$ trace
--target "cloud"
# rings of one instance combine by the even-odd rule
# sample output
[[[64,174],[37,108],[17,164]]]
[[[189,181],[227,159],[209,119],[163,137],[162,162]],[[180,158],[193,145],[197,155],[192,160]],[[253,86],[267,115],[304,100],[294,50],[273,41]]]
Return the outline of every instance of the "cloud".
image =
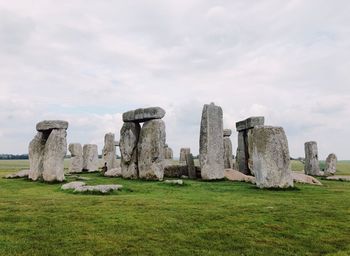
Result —
[[[124,3],[112,1],[49,1],[38,0],[35,4],[15,0],[0,2],[0,117],[3,123],[0,129],[0,153],[22,153],[27,151],[27,145],[35,133],[35,122],[48,118],[56,119],[61,118],[69,121],[68,140],[83,143],[97,143],[102,150],[104,133],[115,132],[118,138],[122,123],[121,114],[130,109],[157,105],[166,109],[167,141],[177,155],[181,146],[191,147],[194,154],[198,153],[199,128],[202,105],[212,102],[223,107],[225,127],[235,130],[235,122],[253,115],[265,115],[267,124],[283,126],[287,132],[291,154],[295,156],[303,156],[303,142],[317,139],[321,158],[334,151],[340,159],[350,159],[345,138],[349,137],[350,91],[350,76],[348,69],[350,62],[350,38],[348,28],[350,24],[350,5],[347,0],[330,3],[326,1],[225,1],[218,2],[193,0],[189,1],[141,1]],[[231,138],[236,148],[236,133]]]

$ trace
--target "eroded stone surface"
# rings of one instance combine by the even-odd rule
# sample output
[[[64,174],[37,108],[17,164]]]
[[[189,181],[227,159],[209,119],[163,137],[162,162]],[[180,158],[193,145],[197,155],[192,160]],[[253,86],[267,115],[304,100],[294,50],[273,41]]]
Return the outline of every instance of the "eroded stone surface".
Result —
[[[345,181],[350,181],[350,176],[340,175],[336,175],[334,176],[330,176],[325,179],[330,180]]]
[[[293,186],[293,180],[290,165],[290,158],[287,138],[282,127],[261,126],[257,126],[253,129],[249,130],[248,140],[251,169],[256,179],[256,185],[261,188],[285,188]]]
[[[68,127],[68,123],[67,121],[59,120],[45,120],[40,122],[36,125],[36,126],[37,131],[44,131],[54,129],[67,129]]]
[[[70,182],[65,184],[61,186],[61,189],[64,190],[75,189],[79,187],[85,186],[86,184],[85,182],[77,181],[73,182]]]
[[[231,181],[239,181],[248,182],[254,184],[256,183],[256,180],[254,176],[252,176],[246,175],[236,170],[230,169],[225,169],[225,170],[224,174],[227,179]]]
[[[202,113],[201,125],[200,134],[200,157],[201,176],[203,180],[224,179],[224,156],[223,133],[223,113],[221,107],[217,106],[213,103],[209,105],[204,105]]]
[[[306,142],[304,146],[305,146],[305,164],[304,171],[305,169],[305,174],[315,176],[323,176],[323,174],[320,169],[318,157],[318,152],[317,143],[314,141],[309,141],[311,142]]]
[[[85,144],[83,147],[83,170],[85,171],[92,172],[97,171],[99,166],[98,155],[98,149],[97,145],[93,144]]]
[[[315,178],[311,176],[303,174],[303,173],[292,172],[292,175],[294,182],[306,184],[317,185],[322,185],[322,183]]]
[[[166,180],[163,182],[170,184],[183,185],[184,184],[183,180]]]
[[[123,124],[120,133],[120,143],[119,141],[121,156],[121,165],[120,163],[122,176],[124,178],[129,178],[134,179],[138,178],[138,165],[137,161],[138,155],[137,150],[137,145],[139,140],[140,130],[140,125],[137,123],[127,122]]]
[[[152,180],[162,180],[164,175],[164,168],[165,164],[164,159],[164,148],[166,137],[165,126],[164,122],[160,119],[156,119],[149,121],[145,122],[142,127],[138,144],[138,160],[139,176],[141,179]]]
[[[123,186],[121,185],[97,185],[93,186],[80,186],[75,188],[74,191],[75,192],[99,192],[104,194],[107,193],[114,191],[121,190]]]
[[[151,107],[149,108],[141,108],[134,110],[126,112],[123,115],[123,121],[126,122],[144,122],[155,119],[160,119],[164,117],[166,112],[165,111],[165,110],[159,107]]]
[[[325,164],[324,174],[327,176],[332,175],[334,175],[336,173],[337,159],[336,155],[333,153],[331,153],[327,158]]]
[[[108,171],[104,173],[104,176],[109,177],[121,177],[122,175],[121,168],[119,167],[115,168],[112,169],[108,170],[106,170]]]
[[[82,147],[80,143],[70,143],[68,148],[71,154],[70,164],[69,171],[71,173],[78,173],[82,172],[83,168],[83,151]]]
[[[190,148],[182,148],[180,149],[180,153],[179,164],[182,165],[186,165],[186,155],[190,153],[191,153],[190,150]]]
[[[173,150],[166,144],[165,143],[164,152],[164,158],[167,159],[173,159]]]
[[[115,135],[112,133],[107,133],[106,135],[105,133],[104,143],[104,147],[102,151],[103,163],[106,163],[107,167],[107,170],[113,169],[117,167],[116,160],[116,152],[115,139]]]
[[[232,147],[232,143],[230,137],[226,136],[225,135],[223,139],[224,147],[224,167],[225,169],[229,169],[233,168],[233,158]]]
[[[264,125],[264,117],[262,116],[258,116],[260,117],[250,117],[242,121],[237,122],[236,124],[236,128],[238,132],[249,129],[254,128],[256,126],[260,126]]]
[[[9,174],[4,177],[7,179],[21,178],[25,178],[29,176],[30,170],[22,170],[16,173],[10,174]]]
[[[224,129],[223,134],[224,137],[230,137],[232,133],[232,130],[230,129]]]
[[[29,147],[29,157],[30,169],[29,176],[28,174],[29,179],[36,181],[37,180],[42,179],[43,167],[43,160],[45,144],[47,139],[50,133],[38,132],[32,141],[30,142]]]
[[[62,181],[65,179],[64,174],[64,158],[67,152],[67,143],[66,139],[67,133],[65,129],[53,129],[50,134],[45,144],[44,150],[43,165],[43,171],[42,176],[44,181],[52,182],[55,181]]]
[[[191,179],[195,179],[197,178],[196,173],[196,167],[195,167],[193,155],[191,153],[187,153],[189,154],[186,154],[186,163],[188,170],[188,177]]]

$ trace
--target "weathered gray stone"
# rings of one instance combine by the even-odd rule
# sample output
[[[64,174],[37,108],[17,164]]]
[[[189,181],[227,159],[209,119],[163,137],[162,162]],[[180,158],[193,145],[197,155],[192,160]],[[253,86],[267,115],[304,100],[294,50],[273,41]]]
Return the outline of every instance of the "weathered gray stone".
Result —
[[[159,107],[151,107],[149,108],[141,108],[134,110],[126,112],[123,115],[123,121],[126,122],[144,122],[155,119],[160,119],[164,117],[166,112],[165,111],[165,110]]]
[[[36,125],[37,132],[38,131],[44,131],[54,129],[67,129],[68,127],[68,123],[67,121],[57,120],[45,120],[40,122]]]
[[[311,176],[303,174],[303,173],[292,172],[293,181],[299,183],[305,184],[318,185],[322,185],[322,183],[320,182],[315,178]]]
[[[180,149],[180,153],[179,164],[182,165],[186,165],[186,155],[190,153],[191,153],[190,150],[190,148],[182,148]]]
[[[322,176],[322,172],[321,172],[319,164],[318,155],[317,143],[315,141],[305,142],[305,166],[304,171],[305,169],[305,174],[315,176]]]
[[[221,107],[214,105],[214,102],[209,105],[204,105],[202,113],[201,125],[200,134],[200,154],[201,178],[207,180],[220,179],[224,179],[224,156],[223,133],[223,113]]]
[[[67,152],[67,143],[66,139],[67,133],[65,129],[53,129],[50,134],[45,144],[43,162],[43,171],[42,176],[44,181],[52,182],[55,181],[62,181],[65,179],[64,174],[64,158]]]
[[[66,190],[75,189],[79,187],[85,186],[87,184],[84,182],[76,181],[74,182],[70,182],[63,185],[61,187],[62,190]]]
[[[141,179],[152,180],[162,180],[164,175],[164,168],[165,164],[164,157],[164,148],[166,137],[165,126],[164,122],[160,119],[156,119],[145,122],[142,127],[138,144],[138,160],[139,176]]]
[[[115,137],[116,136],[112,133],[107,133],[106,135],[105,133],[104,143],[104,147],[102,151],[103,163],[106,163],[107,165],[107,170],[113,169],[117,167],[116,156]]]
[[[115,141],[115,143],[114,141],[115,147],[119,147],[120,146],[120,142],[119,141]]]
[[[183,185],[184,184],[183,180],[165,180],[164,182],[168,184]]]
[[[165,144],[164,151],[164,158],[167,159],[173,159],[173,150],[170,148],[169,148],[167,144]]]
[[[66,130],[68,127],[68,122],[59,120],[44,120],[46,121],[39,122],[36,127],[38,132],[34,139],[29,143],[29,153],[30,171],[28,177],[32,180],[42,180],[51,182],[54,181],[64,181],[64,175],[63,162],[67,149],[66,134]]]
[[[120,133],[120,141],[121,163],[120,162],[122,177],[125,178],[138,179],[138,167],[137,160],[138,156],[137,151],[137,145],[139,140],[140,130],[140,125],[137,123],[127,122],[123,124]]]
[[[251,175],[251,171],[249,170],[248,163],[249,158],[248,153],[248,144],[247,131],[242,131],[238,133],[238,145],[236,154],[236,158],[235,162],[236,162],[235,166],[237,169],[237,170],[246,175]]]
[[[260,126],[264,125],[264,117],[262,116],[258,116],[260,117],[250,117],[242,121],[237,122],[236,124],[236,128],[238,132],[249,129],[254,128],[256,126]]]
[[[327,176],[330,175],[334,175],[336,173],[337,159],[336,155],[332,153],[327,157],[325,164],[324,174]]]
[[[98,155],[98,149],[97,145],[93,144],[85,144],[83,147],[83,170],[85,171],[92,172],[97,171],[99,166]]]
[[[121,177],[122,175],[121,169],[120,167],[116,167],[118,168],[111,169],[104,173],[104,176],[109,177]]]
[[[287,138],[282,127],[256,126],[255,128],[250,130],[248,136],[248,140],[249,150],[251,169],[256,178],[256,185],[260,188],[282,188],[293,187],[293,181],[290,163],[290,158]]]
[[[230,129],[224,129],[223,134],[224,137],[230,137],[232,133],[232,130]]]
[[[113,185],[104,185],[86,186],[80,186],[74,189],[74,192],[80,192],[78,193],[85,192],[99,192],[103,194],[108,193],[112,191],[114,191],[121,190],[123,186],[121,185],[115,185],[111,184]]]
[[[233,158],[232,149],[232,145],[230,137],[226,136],[225,135],[223,139],[224,147],[224,167],[225,169],[229,169],[233,168]]]
[[[70,143],[68,148],[71,154],[71,157],[69,171],[71,173],[78,173],[82,172],[83,168],[83,151],[82,147],[80,143]]]
[[[29,176],[30,170],[22,170],[16,173],[9,174],[4,177],[7,179],[23,178],[27,178]]]
[[[330,176],[325,179],[329,180],[344,181],[350,181],[350,176],[342,175],[337,175],[333,176]]]
[[[225,169],[225,174],[224,172],[225,178],[226,178],[231,181],[237,181],[248,182],[254,184],[256,184],[256,180],[254,176],[252,176],[246,175],[236,170],[230,169]]]
[[[197,178],[196,173],[196,168],[194,162],[193,155],[191,153],[187,153],[189,154],[186,154],[186,163],[188,170],[188,177],[191,179],[195,179]]]
[[[49,135],[49,133],[45,132],[38,132],[32,141],[30,142],[29,147],[29,155],[30,171],[28,177],[30,179],[35,181],[41,179],[42,179],[43,167],[43,160],[45,144],[47,139]]]

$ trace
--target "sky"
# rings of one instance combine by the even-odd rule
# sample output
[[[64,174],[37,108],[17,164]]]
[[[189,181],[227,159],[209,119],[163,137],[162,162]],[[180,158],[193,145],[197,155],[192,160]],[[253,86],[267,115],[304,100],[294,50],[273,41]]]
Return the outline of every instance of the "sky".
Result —
[[[101,153],[105,133],[113,132],[119,140],[123,112],[142,107],[160,106],[167,111],[164,120],[166,124],[167,142],[177,157],[181,147],[190,147],[193,154],[198,154],[201,113],[203,105],[213,102],[222,107],[224,114],[224,127],[233,129],[232,140],[234,152],[237,146],[236,122],[251,116],[265,116],[265,124],[284,127],[287,136],[292,157],[304,157],[304,141],[317,141],[320,159],[325,159],[332,151],[341,159],[350,159],[350,14],[350,1],[346,0],[265,0],[258,1],[234,0],[169,0],[149,1],[35,0],[0,0],[0,153],[27,154],[29,141],[36,135],[35,124],[44,119],[60,119],[69,121],[67,142],[97,143]]]

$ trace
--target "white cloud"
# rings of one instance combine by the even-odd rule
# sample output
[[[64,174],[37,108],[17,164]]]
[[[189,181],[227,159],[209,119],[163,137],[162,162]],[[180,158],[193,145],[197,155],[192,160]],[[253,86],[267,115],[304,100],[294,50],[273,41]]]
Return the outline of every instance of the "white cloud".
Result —
[[[21,1],[4,1],[0,3],[0,117],[3,123],[0,129],[0,153],[21,153],[27,151],[27,146],[34,134],[35,123],[46,118],[61,118],[70,121],[68,140],[84,143],[97,143],[101,149],[105,132],[115,132],[119,138],[122,112],[138,107],[158,105],[166,109],[167,140],[177,155],[181,146],[190,146],[194,154],[198,153],[199,128],[202,105],[213,102],[223,107],[225,127],[234,129],[235,122],[252,115],[265,115],[267,124],[283,126],[286,130],[292,156],[303,156],[303,143],[308,140],[318,140],[321,159],[333,151],[342,159],[350,159],[345,138],[349,138],[350,90],[350,74],[348,70],[350,62],[350,4],[346,1],[280,1],[276,0],[256,1],[152,1],[121,2],[109,1],[39,1],[34,4]],[[231,137],[235,148],[237,139],[235,132]]]

